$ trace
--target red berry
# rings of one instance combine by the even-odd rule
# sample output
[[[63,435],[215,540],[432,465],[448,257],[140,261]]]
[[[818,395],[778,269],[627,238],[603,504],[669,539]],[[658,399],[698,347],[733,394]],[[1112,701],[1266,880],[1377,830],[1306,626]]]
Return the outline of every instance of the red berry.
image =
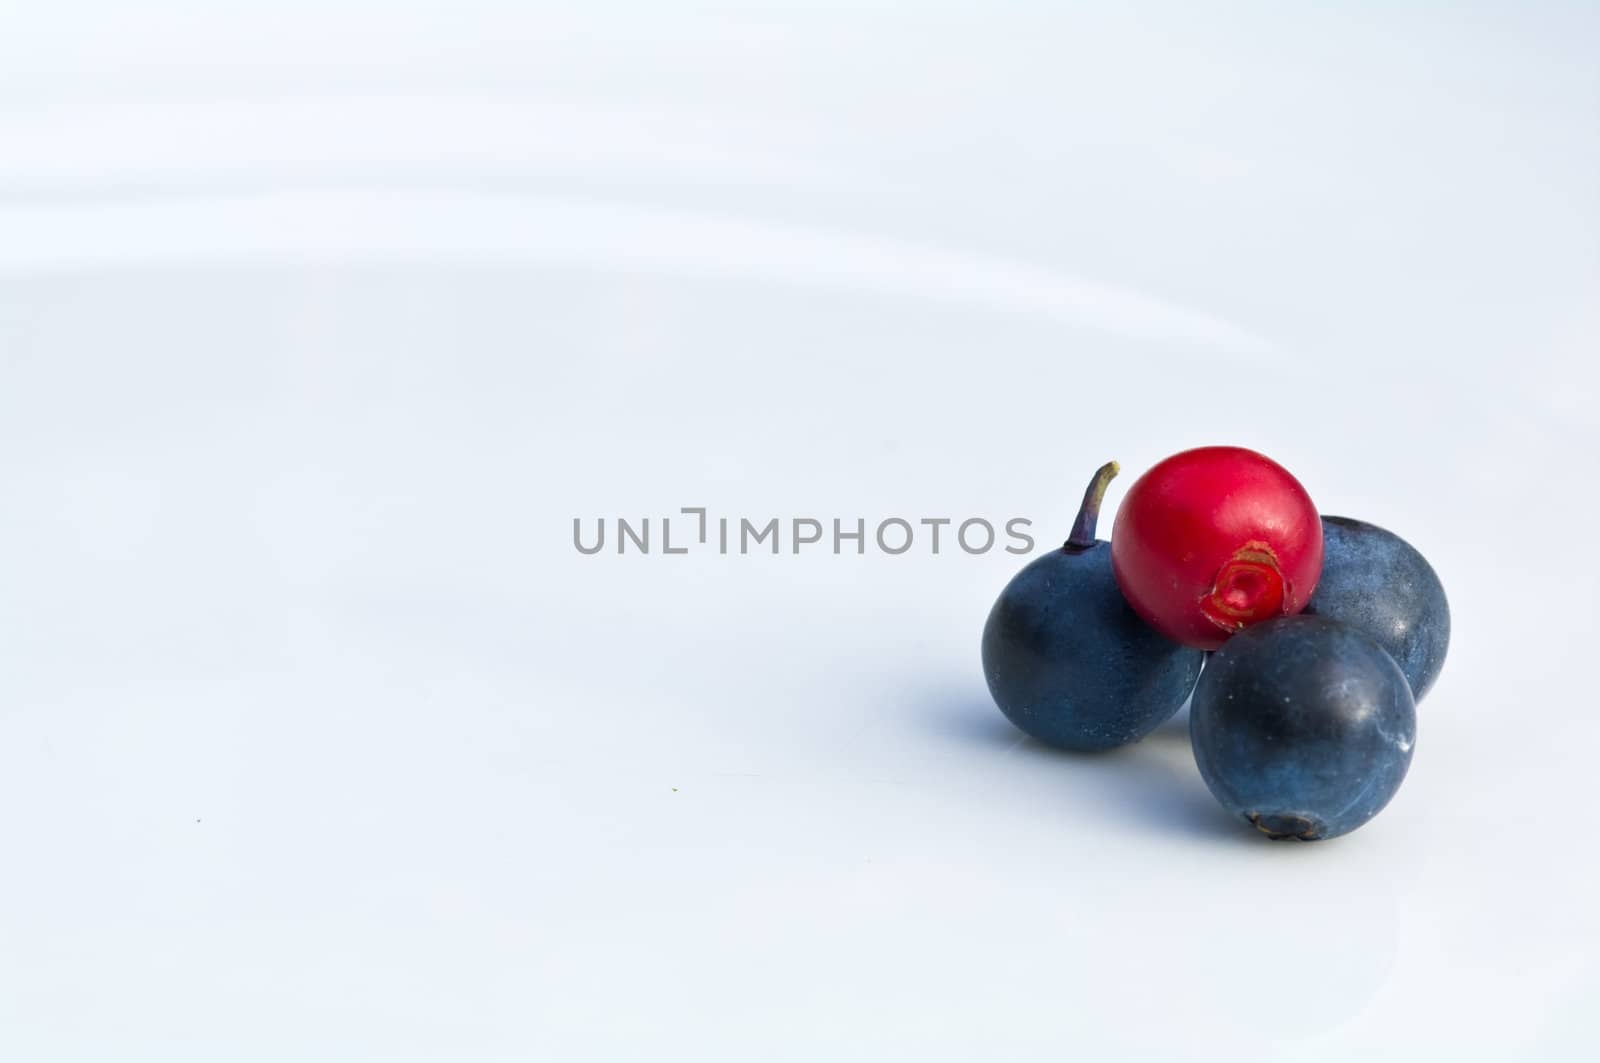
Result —
[[[1197,648],[1215,649],[1244,626],[1302,610],[1316,588],[1323,559],[1322,525],[1317,509],[1301,484],[1283,468],[1261,454],[1243,448],[1218,446],[1193,449],[1165,459],[1136,481],[1123,501],[1114,524],[1110,551],[1116,580],[1132,608],[1153,627],[1175,641]]]

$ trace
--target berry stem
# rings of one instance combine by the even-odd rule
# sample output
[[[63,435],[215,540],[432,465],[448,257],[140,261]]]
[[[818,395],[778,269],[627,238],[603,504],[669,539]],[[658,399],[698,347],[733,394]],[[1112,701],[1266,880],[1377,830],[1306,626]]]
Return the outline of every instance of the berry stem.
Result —
[[[1063,548],[1071,553],[1093,548],[1096,541],[1096,532],[1100,508],[1109,483],[1120,471],[1119,463],[1112,461],[1100,467],[1093,476],[1085,492],[1076,520]]]

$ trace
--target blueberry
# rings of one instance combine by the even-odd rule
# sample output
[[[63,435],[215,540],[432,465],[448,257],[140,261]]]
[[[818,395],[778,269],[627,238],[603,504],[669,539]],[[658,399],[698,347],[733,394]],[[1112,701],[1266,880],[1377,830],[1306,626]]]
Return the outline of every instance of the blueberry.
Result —
[[[1352,518],[1324,516],[1324,557],[1321,578],[1304,612],[1330,617],[1360,629],[1375,639],[1398,663],[1419,702],[1436,680],[1445,658],[1450,636],[1450,614],[1443,587],[1431,566],[1409,543],[1385,529]]]
[[[982,660],[989,689],[998,707],[1018,728],[1043,743],[1079,751],[1103,751],[1139,739],[1176,713],[1191,692],[1204,660],[1203,652],[1171,642],[1140,619],[1127,604],[1113,576],[1109,543],[1093,538],[1101,497],[1118,466],[1112,462],[1098,471],[1087,492],[1071,537],[1064,546],[1031,562],[1007,584],[989,615],[982,638]]]
[[[1212,656],[1195,689],[1191,709],[1191,738],[1200,773],[1222,805],[1272,838],[1323,839],[1349,833],[1377,814],[1396,793],[1410,764],[1415,738],[1415,710],[1411,692],[1397,664],[1374,639],[1357,629],[1326,617],[1299,615],[1260,623],[1232,637]]]

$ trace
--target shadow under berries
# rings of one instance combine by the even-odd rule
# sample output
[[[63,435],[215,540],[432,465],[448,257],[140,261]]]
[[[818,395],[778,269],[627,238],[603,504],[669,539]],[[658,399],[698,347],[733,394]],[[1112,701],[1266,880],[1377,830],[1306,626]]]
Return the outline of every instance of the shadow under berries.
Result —
[[[1079,816],[1109,817],[1141,832],[1158,832],[1239,844],[1256,844],[1258,837],[1223,811],[1207,791],[1195,767],[1188,737],[1188,715],[1185,709],[1138,742],[1105,752],[1075,752],[1048,746],[1023,734],[997,714],[988,700],[976,694],[966,698],[935,698],[918,718],[934,735],[993,756],[1017,762],[1006,770],[1027,771],[1048,770],[1061,787],[1064,808]]]

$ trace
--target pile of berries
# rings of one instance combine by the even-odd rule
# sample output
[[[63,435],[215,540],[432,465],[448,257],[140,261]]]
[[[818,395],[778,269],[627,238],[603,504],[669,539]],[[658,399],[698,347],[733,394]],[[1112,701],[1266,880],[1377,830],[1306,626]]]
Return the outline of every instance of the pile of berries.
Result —
[[[994,701],[1017,727],[1042,742],[1072,750],[1101,751],[1137,740],[1174,715],[1191,696],[1191,740],[1200,773],[1222,805],[1272,839],[1320,840],[1348,833],[1375,816],[1394,797],[1408,769],[1415,741],[1415,706],[1436,679],[1448,646],[1450,621],[1444,590],[1429,563],[1405,541],[1382,528],[1349,518],[1320,516],[1305,489],[1285,469],[1259,453],[1237,447],[1205,447],[1171,456],[1134,482],[1118,513],[1110,543],[1094,538],[1102,497],[1118,466],[1112,462],[1096,472],[1065,546],[1033,561],[1008,583],[989,615],[981,643],[985,675]]]

